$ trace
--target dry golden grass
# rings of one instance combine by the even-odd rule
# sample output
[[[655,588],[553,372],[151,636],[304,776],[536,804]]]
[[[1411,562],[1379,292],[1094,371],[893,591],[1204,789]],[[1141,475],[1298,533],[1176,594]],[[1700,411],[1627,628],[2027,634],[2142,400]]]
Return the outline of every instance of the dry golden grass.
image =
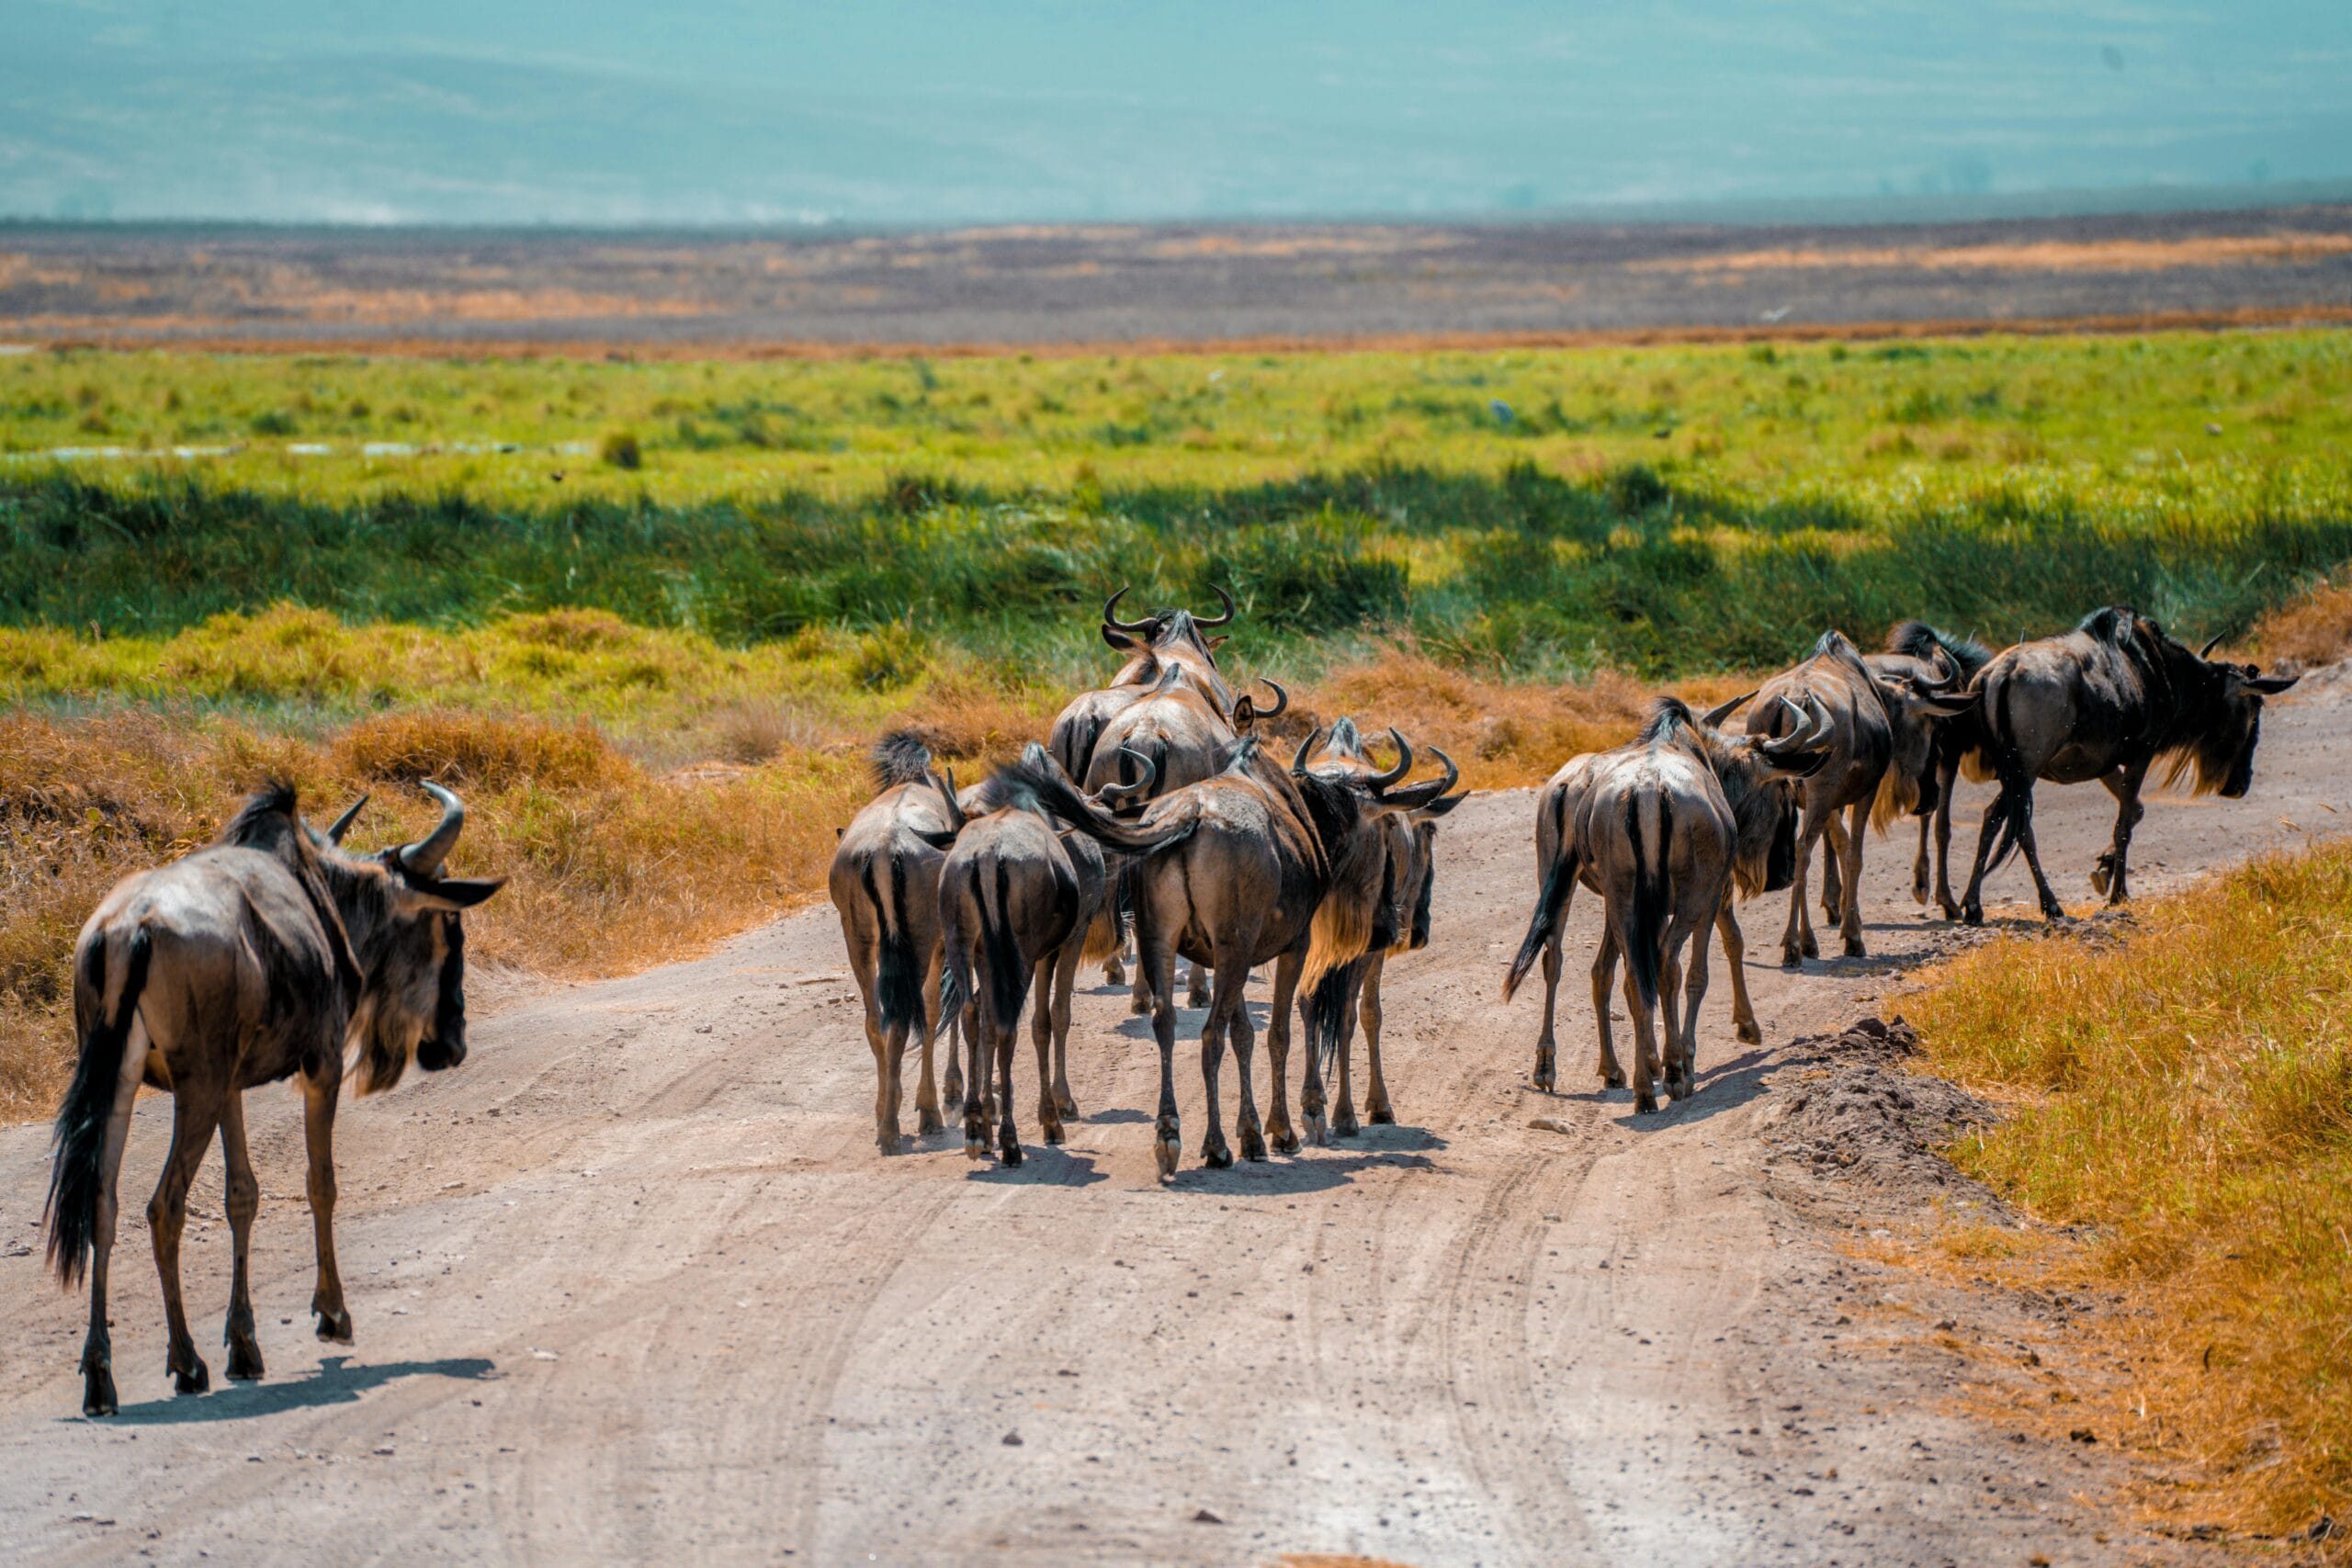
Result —
[[[2306,592],[2264,618],[2256,629],[2253,642],[2266,664],[2295,660],[2311,668],[2332,662],[2352,652],[2352,576],[2341,574]]]
[[[2200,889],[2144,904],[2109,947],[2041,937],[2006,939],[1973,952],[1938,975],[1909,1010],[1937,1069],[2011,1103],[2008,1121],[1962,1142],[1954,1159],[2048,1222],[2086,1228],[2063,1245],[1979,1263],[2042,1284],[2075,1276],[2126,1292],[2128,1310],[2084,1320],[2095,1349],[2130,1363],[2116,1399],[2126,1443],[2188,1461],[2203,1484],[2148,1499],[2177,1516],[2277,1536],[2303,1529],[2323,1514],[2352,1515],[2352,844],[2261,859]]]

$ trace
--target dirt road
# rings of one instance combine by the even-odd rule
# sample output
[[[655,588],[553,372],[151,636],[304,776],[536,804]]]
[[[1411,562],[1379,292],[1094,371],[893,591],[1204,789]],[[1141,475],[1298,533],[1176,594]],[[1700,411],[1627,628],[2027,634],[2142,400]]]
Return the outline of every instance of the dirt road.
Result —
[[[945,1134],[895,1160],[872,1150],[870,1065],[831,914],[820,908],[749,935],[704,961],[532,998],[477,1021],[469,1064],[345,1111],[340,1245],[358,1337],[350,1352],[311,1340],[299,1121],[291,1095],[256,1094],[251,1125],[266,1196],[254,1259],[268,1381],[220,1387],[228,1248],[217,1156],[198,1186],[187,1258],[190,1302],[220,1393],[174,1399],[139,1201],[159,1168],[168,1108],[143,1099],[131,1145],[115,1316],[119,1419],[78,1419],[81,1307],[42,1277],[37,1226],[46,1177],[45,1128],[0,1133],[0,1559],[28,1562],[213,1561],[1276,1563],[1289,1554],[1343,1553],[1413,1564],[2142,1561],[2161,1542],[2098,1523],[2086,1502],[2109,1476],[2086,1450],[2019,1441],[1956,1412],[1948,1305],[1919,1280],[1854,1259],[1758,1135],[1795,1075],[1781,1046],[1875,1010],[1914,964],[1959,939],[1908,903],[1908,843],[1871,843],[1869,958],[1777,970],[1778,897],[1746,915],[1763,1052],[1734,1043],[1720,960],[1704,1027],[1698,1097],[1636,1123],[1625,1093],[1593,1094],[1584,970],[1594,911],[1578,906],[1562,1010],[1563,1096],[1525,1089],[1536,1004],[1498,1005],[1497,980],[1532,897],[1526,792],[1474,799],[1443,829],[1434,948],[1391,967],[1387,1052],[1401,1125],[1261,1166],[1199,1170],[1197,1074],[1182,1044],[1188,1163],[1171,1187],[1152,1179],[1150,1038],[1116,994],[1081,995],[1071,1057],[1082,1118],[1066,1152],[1037,1149],[1018,1171],[969,1163]],[[2156,800],[2134,848],[2135,886],[2150,893],[2304,828],[2335,829],[2347,796],[2342,686],[2271,712],[2251,800]],[[2110,818],[2102,791],[2049,789],[2037,821],[2054,879],[2074,897]],[[1995,886],[2011,916],[2026,882],[2015,865]],[[2011,1332],[1992,1306],[1957,1334]]]

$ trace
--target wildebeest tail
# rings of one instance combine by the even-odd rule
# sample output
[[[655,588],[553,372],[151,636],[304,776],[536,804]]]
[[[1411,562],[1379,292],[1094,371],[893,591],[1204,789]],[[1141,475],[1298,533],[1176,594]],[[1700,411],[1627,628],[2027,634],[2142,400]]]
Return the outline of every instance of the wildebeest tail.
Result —
[[[876,742],[869,758],[874,785],[877,791],[898,785],[923,781],[932,761],[930,749],[918,732],[910,729],[898,729],[884,734]]]
[[[1016,1023],[1027,993],[1029,976],[1013,927],[1009,867],[1003,861],[994,861],[993,899],[984,891],[979,900],[980,935],[989,970],[989,1001],[998,1028],[1010,1028]]]
[[[1368,960],[1361,956],[1329,970],[1309,993],[1305,1020],[1308,1048],[1316,1053],[1319,1072],[1327,1082],[1335,1075],[1339,1054],[1344,1043],[1342,1027],[1347,1002],[1360,983]]]
[[[1639,821],[1640,797],[1627,801],[1625,826],[1632,846],[1634,861],[1630,905],[1620,936],[1630,976],[1645,1006],[1655,1008],[1658,1000],[1660,956],[1670,908],[1668,868],[1672,825],[1670,802],[1663,795],[1657,796],[1657,828],[1654,856],[1643,843]]]
[[[875,864],[869,862],[865,874],[865,891],[875,908],[879,930],[876,983],[877,1006],[885,1030],[905,1028],[921,1034],[925,1021],[922,992],[923,959],[916,951],[906,904],[906,873],[901,858],[893,852],[879,863],[888,867],[888,890],[875,886]]]
[[[1544,947],[1550,942],[1572,897],[1579,872],[1578,856],[1574,847],[1565,843],[1546,874],[1523,942],[1507,971],[1503,990],[1503,999],[1508,1002],[1533,967]]]
[[[106,1145],[127,1043],[149,967],[152,939],[143,926],[134,931],[126,945],[119,987],[108,1006],[106,938],[92,942],[85,957],[84,984],[96,998],[95,1012],[82,1039],[76,1067],[55,1122],[53,1166],[46,1214],[50,1226],[45,1257],[62,1284],[72,1286],[83,1274],[93,1242],[98,1202],[104,1183]]]
[[[974,994],[970,968],[970,937],[962,930],[961,914],[964,902],[960,889],[943,878],[939,900],[939,911],[942,953],[939,1019],[941,1031],[947,1031]]]

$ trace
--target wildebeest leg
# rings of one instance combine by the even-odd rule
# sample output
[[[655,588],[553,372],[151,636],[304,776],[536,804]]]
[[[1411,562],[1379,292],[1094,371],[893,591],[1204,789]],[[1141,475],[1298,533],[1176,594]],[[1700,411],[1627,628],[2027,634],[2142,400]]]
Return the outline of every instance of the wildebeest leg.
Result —
[[[1190,964],[1186,1006],[1193,1008],[1204,1008],[1209,1005],[1212,992],[1210,968],[1198,963]]]
[[[1744,936],[1737,923],[1732,900],[1727,897],[1717,913],[1716,923],[1731,979],[1736,1037],[1745,1043],[1758,1043],[1762,1037],[1747,990],[1744,971]]]
[[[1054,1039],[1052,1001],[1056,973],[1060,965],[1060,949],[1037,962],[1033,973],[1032,1033],[1038,1072],[1041,1133],[1046,1145],[1059,1145],[1064,1140],[1058,1103],[1055,1089],[1052,1061]]]
[[[116,1415],[119,1402],[112,1377],[107,1304],[109,1260],[117,1226],[120,1173],[134,1103],[151,1046],[145,1025],[134,1015],[119,1068],[105,1141],[92,1234],[90,1315],[81,1366],[85,1380],[85,1416]]]
[[[232,1240],[232,1274],[231,1296],[223,1337],[230,1354],[225,1374],[232,1380],[255,1380],[264,1376],[265,1364],[255,1336],[254,1316],[250,1299],[248,1262],[252,1226],[258,1210],[259,1188],[250,1159],[243,1117],[241,1092],[232,1089],[222,1107],[220,1127],[225,1169],[224,1207]]]
[[[1181,1153],[1181,1124],[1173,1086],[1172,1056],[1176,1027],[1172,981],[1173,960],[1168,945],[1154,933],[1152,938],[1138,937],[1137,984],[1155,998],[1152,1015],[1154,1034],[1160,1060],[1160,1086],[1155,1132],[1155,1155],[1161,1179],[1173,1178]]]
[[[1366,1105],[1368,1120],[1374,1124],[1394,1124],[1396,1117],[1385,1083],[1380,1047],[1383,1015],[1379,987],[1385,962],[1381,954],[1373,954],[1366,959],[1367,967],[1362,988],[1361,1013],[1367,1047],[1369,1079]]]
[[[152,1242],[163,1289],[168,1333],[167,1371],[174,1374],[175,1391],[181,1394],[200,1393],[209,1389],[209,1371],[196,1349],[187,1319],[180,1279],[179,1250],[185,1224],[187,1195],[220,1114],[221,1090],[210,1085],[183,1082],[175,1089],[173,1135],[158,1187],[148,1209]]]
[[[934,954],[928,967],[924,982],[924,1006],[917,1094],[918,1133],[925,1134],[940,1131],[944,1125],[934,1076],[934,1045],[939,1031],[938,1004],[940,976],[944,954]]]
[[[1080,1115],[1069,1086],[1067,1070],[1068,1043],[1076,976],[1082,964],[1084,935],[1082,928],[1065,947],[1055,968],[1054,983],[1050,995],[1052,1012],[1055,1065],[1054,1069],[1053,1098],[1058,1121],[1065,1122]],[[1041,987],[1039,1001],[1040,1011],[1044,1010],[1047,995]]]
[[[1962,907],[1953,899],[1949,879],[1950,847],[1952,829],[1953,795],[1959,772],[1957,761],[1946,764],[1939,775],[1939,797],[1934,816],[1935,850],[1935,898],[1946,919],[1959,919]]]
[[[1818,951],[1812,930],[1806,903],[1808,873],[1815,844],[1828,831],[1835,830],[1834,812],[1815,807],[1809,800],[1801,829],[1794,863],[1789,919],[1783,935],[1783,968],[1801,969],[1804,957],[1817,956]]]
[[[1599,1043],[1598,1074],[1605,1089],[1625,1087],[1626,1077],[1614,1053],[1611,1018],[1610,992],[1614,976],[1618,950],[1614,932],[1605,926],[1591,971],[1593,1002]]]
[[[987,1126],[995,1096],[991,1095],[993,1040],[978,999],[963,1008],[959,1024],[965,1039],[967,1077],[964,1116],[967,1156],[975,1159],[983,1157],[987,1150]],[[975,998],[987,995],[989,983],[985,955],[973,964]]]
[[[316,1315],[318,1338],[348,1345],[353,1339],[353,1324],[346,1307],[334,1252],[333,1217],[336,1198],[336,1182],[333,1163],[332,1134],[341,1078],[340,1052],[330,1058],[323,1081],[305,1072],[302,1077],[308,1162],[308,1196],[313,1217],[318,1275],[311,1311]]]
[[[1681,924],[1668,942],[1675,953],[1669,968],[1681,968],[1681,950],[1687,942],[1690,952],[1683,989],[1684,1007],[1679,1034],[1669,1067],[1667,1088],[1669,1098],[1685,1098],[1695,1092],[1696,1027],[1709,983],[1707,949],[1709,933],[1703,924],[1694,927]],[[1671,991],[1668,992],[1668,1022],[1672,1022]]]
[[[1354,963],[1348,966],[1340,1010],[1338,1044],[1335,1055],[1337,1076],[1332,1089],[1335,1099],[1330,1116],[1331,1131],[1334,1136],[1352,1137],[1361,1131],[1354,1109],[1351,1061],[1358,1021],[1361,971]]]
[[[2018,846],[2025,857],[2035,886],[2041,910],[2046,919],[2053,924],[2064,918],[2064,906],[2057,900],[2040,863],[2032,823],[2032,803],[2030,784],[2018,794],[2015,809]]]
[[[1862,801],[1849,808],[1848,828],[1838,849],[1844,867],[1842,909],[1839,919],[1842,953],[1848,957],[1866,957],[1866,946],[1862,933],[1860,892],[1864,839],[1871,802]]]
[[[1543,948],[1541,962],[1544,990],[1541,1029],[1536,1044],[1536,1064],[1532,1082],[1536,1089],[1549,1093],[1556,1088],[1556,1044],[1555,1022],[1559,981],[1563,967],[1562,957],[1563,931],[1556,927]]]
[[[905,1042],[904,1026],[884,1026],[875,1008],[867,1008],[866,1032],[875,1060],[876,1081],[875,1109],[877,1148],[885,1155],[897,1154],[900,1147],[899,1121],[900,1077]]]
[[[1226,1040],[1231,1046],[1236,1065],[1238,1090],[1236,1133],[1242,1158],[1262,1162],[1269,1153],[1251,1080],[1256,1035],[1249,1016],[1245,991],[1250,971],[1245,964],[1229,964],[1217,967],[1211,1010],[1212,1023],[1222,1015]]]
[[[1842,852],[1838,840],[1838,822],[1834,814],[1824,840],[1822,860],[1823,886],[1821,896],[1821,908],[1826,921],[1834,922],[1839,919],[1842,908],[1839,896],[1841,891],[1840,863]]]
[[[2005,778],[1984,813],[1971,875],[1962,901],[1962,919],[1967,925],[1977,926],[1983,923],[1981,890],[1992,852],[2003,831],[2013,797],[2010,784]]]
[[[1301,1142],[1291,1122],[1287,1091],[1287,1066],[1290,1039],[1290,1017],[1306,953],[1303,945],[1279,954],[1274,966],[1267,1039],[1270,1065],[1270,1110],[1265,1122],[1265,1132],[1275,1150],[1287,1154],[1296,1153]]]
[[[1635,1059],[1632,1074],[1635,1113],[1653,1113],[1658,1109],[1654,1088],[1660,1074],[1654,1010],[1643,1001],[1630,956],[1623,989],[1633,1025]],[[1661,989],[1661,999],[1671,993]],[[1662,986],[1666,984],[1662,968]]]
[[[965,1078],[964,1054],[970,1038],[964,1013],[969,1010],[960,1010],[957,1016],[943,1016],[938,1020],[937,1033],[944,1042],[944,1070],[942,1082],[943,1111],[950,1110],[961,1114],[967,1104]]]
[[[2138,795],[2148,768],[2144,761],[2101,778],[2101,783],[2119,802],[2119,812],[2111,849],[2101,856],[2090,876],[2095,889],[2107,895],[2110,906],[2123,903],[2128,898],[2127,872],[2128,853],[2133,830],[2145,815]]]
[[[1023,1158],[1014,1114],[1013,1073],[1018,1018],[991,1021],[990,1030],[995,1058],[999,1127],[999,1153],[1001,1163],[1008,1168],[1021,1165]]]

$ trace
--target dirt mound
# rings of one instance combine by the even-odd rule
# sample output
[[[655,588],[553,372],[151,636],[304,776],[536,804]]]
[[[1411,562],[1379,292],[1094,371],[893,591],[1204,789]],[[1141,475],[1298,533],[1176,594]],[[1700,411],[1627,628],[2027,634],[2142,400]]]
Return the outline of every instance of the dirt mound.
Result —
[[[1762,1131],[1776,1161],[1799,1163],[1823,1178],[1868,1188],[1877,1196],[1902,1201],[1973,1200],[1989,1214],[2005,1215],[2006,1210],[1987,1188],[1959,1172],[1939,1151],[1966,1129],[1997,1120],[1991,1107],[1954,1084],[1905,1066],[1919,1052],[1917,1032],[1899,1017],[1890,1022],[1874,1017],[1861,1020],[1837,1035],[1804,1037],[1792,1043],[1787,1060],[1796,1080],[1766,1116]]]

